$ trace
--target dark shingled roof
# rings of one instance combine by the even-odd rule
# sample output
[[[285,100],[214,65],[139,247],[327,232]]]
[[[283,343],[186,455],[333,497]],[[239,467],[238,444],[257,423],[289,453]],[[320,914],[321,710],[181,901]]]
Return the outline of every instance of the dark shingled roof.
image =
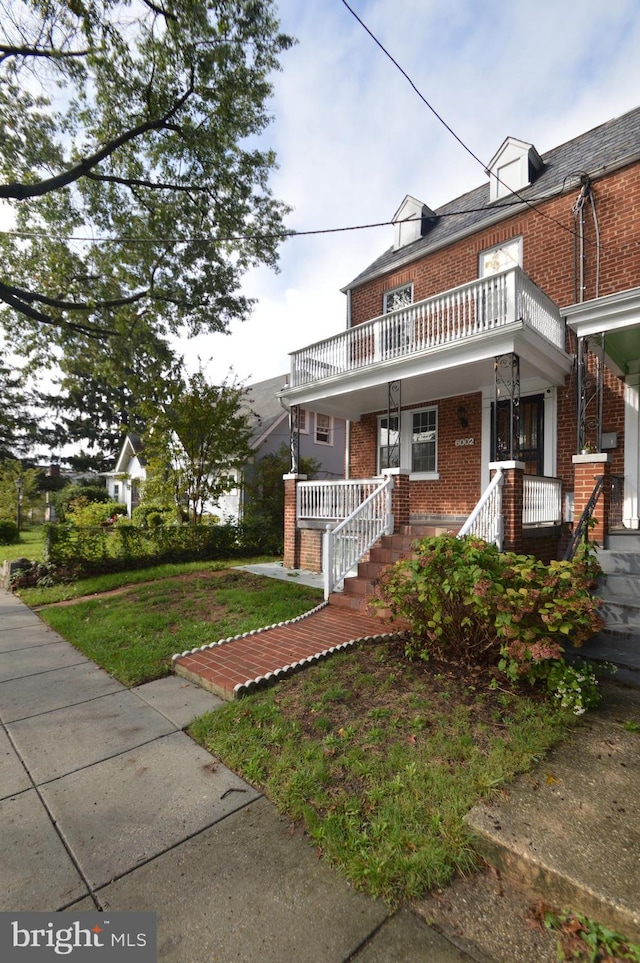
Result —
[[[576,187],[582,174],[595,178],[623,165],[640,156],[640,106],[627,113],[607,122],[542,155],[544,165],[530,186],[517,192],[526,201],[534,203]],[[494,222],[511,216],[524,206],[517,198],[502,198],[491,204],[489,200],[489,180],[485,184],[443,205],[434,212],[437,218],[425,236],[399,249],[390,248],[346,286],[343,291],[356,287],[366,281],[392,270]],[[446,216],[460,212],[459,216]]]
[[[277,395],[289,378],[284,374],[250,385],[246,388],[251,416],[251,423],[253,430],[252,441],[254,442],[262,435],[277,421],[281,418],[284,412]]]

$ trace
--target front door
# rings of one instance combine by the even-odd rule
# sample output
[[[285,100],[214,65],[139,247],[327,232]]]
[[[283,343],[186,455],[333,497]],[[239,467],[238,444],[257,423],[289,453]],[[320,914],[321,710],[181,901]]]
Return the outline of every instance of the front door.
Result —
[[[526,474],[544,476],[544,395],[537,395],[521,398],[518,406],[519,420],[517,443],[517,460],[524,462]],[[506,460],[509,456],[500,440],[509,438],[509,428],[507,421],[509,417],[510,407],[509,402],[498,402],[498,443],[492,438],[493,460]]]

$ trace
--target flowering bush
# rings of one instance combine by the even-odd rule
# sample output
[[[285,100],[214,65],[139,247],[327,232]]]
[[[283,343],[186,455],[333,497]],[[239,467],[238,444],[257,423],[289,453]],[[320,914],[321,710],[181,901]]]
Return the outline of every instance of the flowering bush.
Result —
[[[494,665],[513,682],[546,680],[551,692],[556,683],[567,691],[583,684],[586,691],[594,684],[586,669],[575,672],[564,661],[564,643],[580,646],[602,626],[598,610],[601,601],[591,596],[590,588],[596,575],[596,563],[584,553],[574,562],[554,561],[547,565],[530,556],[499,552],[495,546],[473,536],[462,538],[445,535],[416,542],[413,558],[400,561],[386,571],[379,582],[379,604],[387,606],[394,616],[409,623],[412,631],[406,649],[408,657],[426,659],[433,657],[466,665]]]

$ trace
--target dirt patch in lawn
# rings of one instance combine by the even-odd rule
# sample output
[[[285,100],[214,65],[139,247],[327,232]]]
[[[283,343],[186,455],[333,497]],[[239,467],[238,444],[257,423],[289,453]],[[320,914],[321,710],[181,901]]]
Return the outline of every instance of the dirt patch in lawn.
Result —
[[[112,589],[51,603],[47,603],[33,607],[34,612],[42,608],[63,607],[73,605],[90,599],[105,598],[134,593],[140,589],[149,586],[156,586],[161,582],[175,582],[193,584],[216,580],[222,577],[230,577],[236,581],[241,580],[245,582],[250,579],[259,579],[259,576],[253,576],[249,573],[239,572],[233,568],[216,570],[206,570],[165,577],[161,579],[152,579],[127,585]],[[247,583],[247,589],[251,590],[252,586]]]

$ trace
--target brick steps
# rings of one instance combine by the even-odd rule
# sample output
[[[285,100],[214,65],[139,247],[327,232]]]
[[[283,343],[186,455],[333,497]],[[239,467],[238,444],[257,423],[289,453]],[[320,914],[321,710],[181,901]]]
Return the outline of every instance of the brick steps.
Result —
[[[388,566],[411,555],[414,542],[420,538],[430,537],[450,531],[456,531],[456,527],[448,528],[437,526],[419,525],[421,526],[406,526],[398,533],[388,536],[383,536],[370,550],[366,560],[359,563],[357,576],[345,579],[342,592],[333,592],[329,598],[329,605],[345,610],[362,613],[386,621],[391,617],[388,609],[372,609],[370,604],[376,593],[376,584],[382,573]]]

